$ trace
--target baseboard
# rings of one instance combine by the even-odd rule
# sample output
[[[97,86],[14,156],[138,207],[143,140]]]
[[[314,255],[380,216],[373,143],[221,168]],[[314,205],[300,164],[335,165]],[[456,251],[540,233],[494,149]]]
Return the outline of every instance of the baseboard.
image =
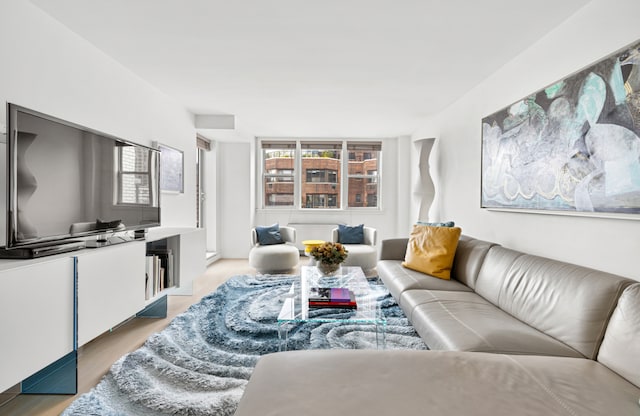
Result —
[[[77,394],[77,350],[72,352],[53,363],[26,379],[21,384],[21,394]]]
[[[16,385],[10,388],[3,392],[0,392],[0,407],[1,407],[8,402],[19,395],[20,393],[20,384],[16,384]]]
[[[165,295],[148,305],[141,311],[136,314],[136,317],[145,318],[166,318],[167,316],[168,303],[167,300],[167,295]]]

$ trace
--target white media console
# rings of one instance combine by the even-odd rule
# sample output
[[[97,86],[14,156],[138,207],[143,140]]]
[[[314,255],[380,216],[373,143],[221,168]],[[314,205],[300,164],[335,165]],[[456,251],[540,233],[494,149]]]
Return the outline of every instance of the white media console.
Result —
[[[101,334],[156,304],[166,300],[166,295],[191,295],[193,279],[205,272],[205,230],[196,228],[153,228],[148,231],[146,239],[93,249],[88,249],[29,260],[0,260],[0,332],[2,340],[0,347],[0,393],[22,382],[22,391],[28,393],[73,393],[74,384],[66,377],[58,379],[47,374],[75,374],[77,349]],[[145,300],[145,275],[147,247],[157,243],[172,250],[175,285]],[[46,368],[54,369],[41,376],[33,376]]]

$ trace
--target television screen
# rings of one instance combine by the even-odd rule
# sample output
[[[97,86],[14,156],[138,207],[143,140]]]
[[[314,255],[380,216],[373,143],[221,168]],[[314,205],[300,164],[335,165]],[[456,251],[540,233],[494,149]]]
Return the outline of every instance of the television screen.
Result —
[[[116,231],[134,230],[160,225],[159,188],[159,154],[157,150],[120,139],[12,104],[8,104],[7,170],[9,178],[7,190],[7,248]]]

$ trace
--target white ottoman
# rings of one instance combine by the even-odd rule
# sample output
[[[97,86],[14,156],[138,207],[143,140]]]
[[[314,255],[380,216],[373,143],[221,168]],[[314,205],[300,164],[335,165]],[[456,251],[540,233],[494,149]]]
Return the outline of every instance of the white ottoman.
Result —
[[[270,245],[257,245],[250,250],[249,257],[249,265],[254,268],[260,273],[272,273],[289,271],[298,265],[300,258],[299,251],[297,247],[289,243]]]

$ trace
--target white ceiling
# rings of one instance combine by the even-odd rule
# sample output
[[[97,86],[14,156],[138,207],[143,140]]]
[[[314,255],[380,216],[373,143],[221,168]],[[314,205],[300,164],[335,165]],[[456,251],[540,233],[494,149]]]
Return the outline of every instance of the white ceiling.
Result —
[[[440,111],[586,4],[587,0],[181,0],[30,0],[36,5],[145,80],[175,99],[195,114],[232,114],[236,116],[236,129],[260,136],[365,137],[388,137],[412,133],[427,115]]]

